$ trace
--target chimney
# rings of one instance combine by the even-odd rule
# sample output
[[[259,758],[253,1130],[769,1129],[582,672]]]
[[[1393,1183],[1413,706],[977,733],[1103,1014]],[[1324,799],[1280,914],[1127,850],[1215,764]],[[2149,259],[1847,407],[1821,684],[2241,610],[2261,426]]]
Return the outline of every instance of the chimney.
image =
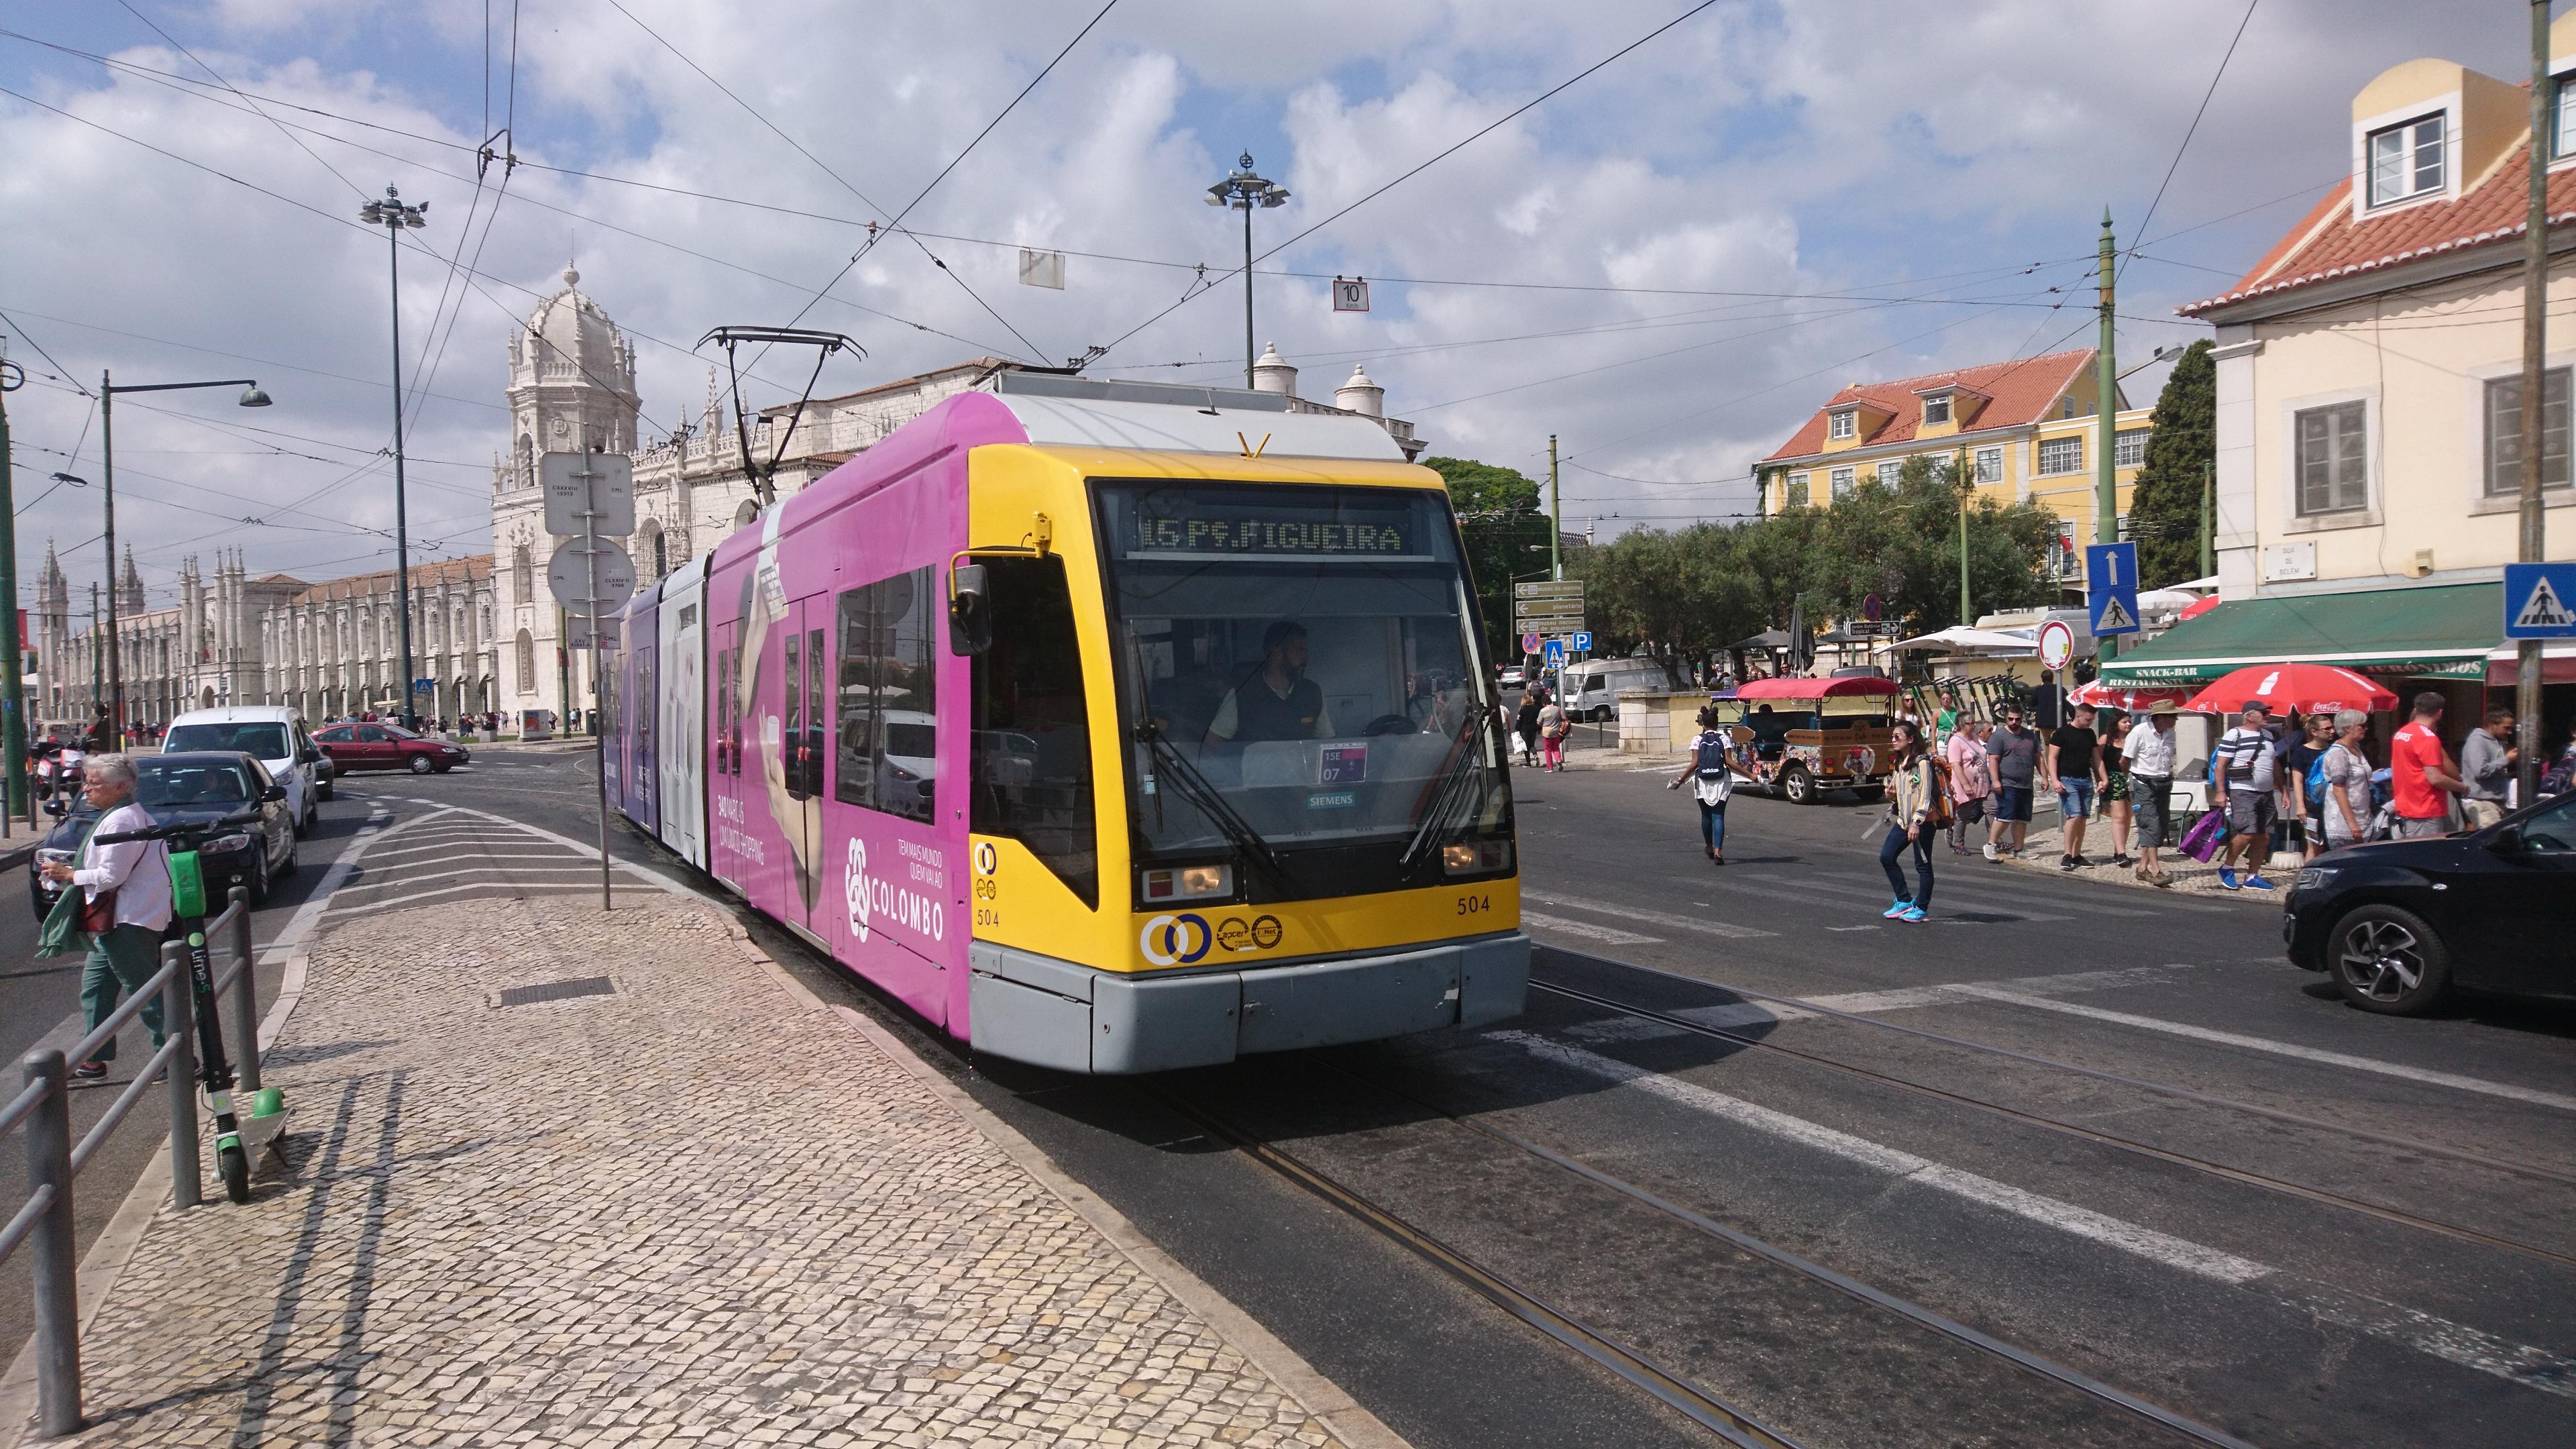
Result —
[[[1264,352],[1254,365],[1253,374],[1255,390],[1295,397],[1297,369],[1284,361],[1273,342],[1267,344]]]
[[[1384,418],[1383,401],[1384,389],[1367,376],[1362,365],[1355,365],[1353,373],[1334,393],[1334,403],[1336,407],[1373,418]]]

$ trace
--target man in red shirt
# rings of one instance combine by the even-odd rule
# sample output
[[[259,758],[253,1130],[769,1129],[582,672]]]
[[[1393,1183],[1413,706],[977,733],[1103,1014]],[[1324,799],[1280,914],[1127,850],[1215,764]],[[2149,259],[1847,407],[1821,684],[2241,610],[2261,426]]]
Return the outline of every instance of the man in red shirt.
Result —
[[[2451,830],[2451,796],[2464,795],[2467,788],[2440,738],[2439,727],[2445,704],[2442,694],[2426,690],[2414,698],[2411,721],[2397,732],[2391,742],[2391,773],[2395,838],[2409,838],[2444,835]]]

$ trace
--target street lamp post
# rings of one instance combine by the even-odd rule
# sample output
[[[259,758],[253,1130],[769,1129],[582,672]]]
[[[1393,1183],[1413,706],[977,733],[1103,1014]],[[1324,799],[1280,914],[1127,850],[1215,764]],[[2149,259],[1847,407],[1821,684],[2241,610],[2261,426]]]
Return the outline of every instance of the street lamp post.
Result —
[[[1278,208],[1290,198],[1288,190],[1254,174],[1252,157],[1247,150],[1239,158],[1238,167],[1226,179],[1208,188],[1207,205],[1222,207],[1231,206],[1243,213],[1246,354],[1246,389],[1253,388],[1256,356],[1253,305],[1252,243],[1251,216],[1255,208]]]
[[[254,379],[234,379],[162,384],[114,385],[110,374],[103,369],[99,401],[102,435],[102,473],[106,590],[106,657],[110,710],[111,749],[124,749],[125,713],[118,629],[115,516],[113,497],[113,446],[112,403],[115,395],[237,386],[244,388],[237,405],[244,407],[267,407],[272,401]]]
[[[399,202],[397,189],[388,184],[384,201],[368,201],[359,214],[363,222],[386,227],[389,246],[389,293],[392,299],[392,334],[396,513],[398,634],[401,673],[399,718],[406,729],[417,727],[413,642],[408,589],[407,524],[403,427],[404,402],[401,385],[398,270],[399,236],[403,230],[425,227],[426,202],[414,206]]]

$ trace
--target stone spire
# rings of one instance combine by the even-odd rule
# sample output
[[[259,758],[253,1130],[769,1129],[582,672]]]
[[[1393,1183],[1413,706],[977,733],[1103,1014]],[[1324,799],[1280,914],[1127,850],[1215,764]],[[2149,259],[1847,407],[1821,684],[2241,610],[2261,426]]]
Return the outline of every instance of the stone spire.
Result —
[[[140,576],[132,546],[128,544],[121,575],[117,584],[120,614],[129,617],[139,615],[146,610],[144,586]]]

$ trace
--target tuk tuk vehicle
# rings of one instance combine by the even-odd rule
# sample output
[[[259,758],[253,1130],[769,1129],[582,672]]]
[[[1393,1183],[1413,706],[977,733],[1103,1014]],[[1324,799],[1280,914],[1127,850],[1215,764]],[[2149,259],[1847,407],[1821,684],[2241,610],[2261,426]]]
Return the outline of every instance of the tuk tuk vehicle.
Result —
[[[1865,800],[1879,797],[1893,763],[1891,729],[1898,693],[1896,682],[1882,677],[1853,676],[1829,679],[1787,677],[1753,680],[1712,700],[1720,713],[1719,728],[1735,741],[1729,752],[1737,777],[1768,793],[1801,805],[1819,803],[1826,789],[1853,789]]]

